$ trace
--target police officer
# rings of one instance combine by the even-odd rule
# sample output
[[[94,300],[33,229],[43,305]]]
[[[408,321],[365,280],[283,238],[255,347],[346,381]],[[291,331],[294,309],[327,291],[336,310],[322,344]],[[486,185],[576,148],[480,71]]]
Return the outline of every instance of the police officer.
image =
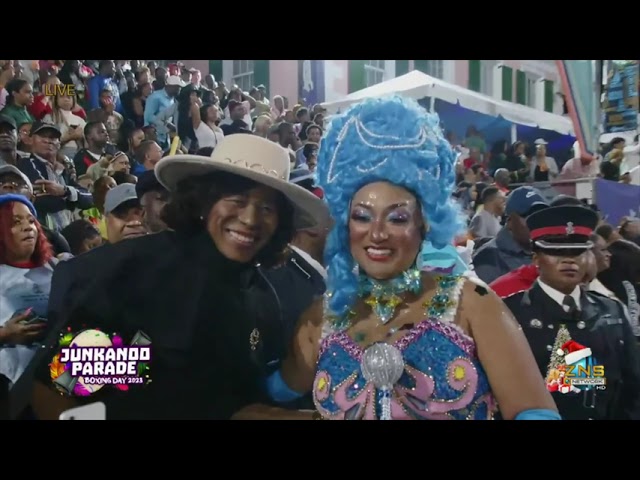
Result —
[[[585,277],[589,250],[594,246],[588,239],[598,223],[597,214],[589,209],[577,206],[561,206],[547,208],[528,217],[526,221],[531,233],[533,260],[541,275],[530,289],[512,295],[504,299],[525,333],[542,374],[563,419],[640,419],[640,357],[625,309],[621,303],[598,293],[584,290],[580,285]],[[585,385],[586,382],[607,382],[603,385]],[[581,376],[582,382],[572,383],[574,376]]]

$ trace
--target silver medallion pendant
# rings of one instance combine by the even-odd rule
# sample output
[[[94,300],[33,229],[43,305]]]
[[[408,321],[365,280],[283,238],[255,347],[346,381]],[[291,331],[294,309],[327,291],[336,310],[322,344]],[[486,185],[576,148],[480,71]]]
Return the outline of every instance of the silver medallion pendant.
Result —
[[[391,420],[391,392],[397,381],[401,378],[404,371],[404,362],[402,354],[399,349],[392,345],[385,343],[376,343],[367,348],[363,354],[361,362],[361,368],[363,376],[367,382],[373,383],[376,388],[382,391],[381,404],[381,420]]]

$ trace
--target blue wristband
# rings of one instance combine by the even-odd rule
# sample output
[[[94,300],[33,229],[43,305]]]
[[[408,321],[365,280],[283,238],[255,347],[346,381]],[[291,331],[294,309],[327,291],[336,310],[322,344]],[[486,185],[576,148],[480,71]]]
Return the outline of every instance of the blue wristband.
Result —
[[[520,412],[516,415],[515,420],[562,420],[562,419],[558,412],[546,409],[531,409]]]
[[[266,381],[267,392],[271,398],[273,400],[280,403],[290,402],[300,398],[304,395],[290,389],[283,379],[279,370],[269,376]]]

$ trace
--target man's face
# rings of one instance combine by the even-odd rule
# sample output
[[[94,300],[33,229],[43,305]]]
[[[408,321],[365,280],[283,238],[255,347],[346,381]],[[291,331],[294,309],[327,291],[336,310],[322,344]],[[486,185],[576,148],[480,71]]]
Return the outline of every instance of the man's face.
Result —
[[[230,114],[232,120],[241,120],[244,118],[245,114],[245,110],[243,105],[237,105]]]
[[[284,145],[292,145],[295,134],[293,127],[289,124],[288,124],[284,126],[283,125],[281,132],[281,143]]]
[[[0,123],[0,151],[5,151],[10,152],[16,150],[17,142],[17,134],[16,130],[13,126],[6,123]]]
[[[166,85],[165,88],[167,94],[171,97],[177,97],[180,91],[181,86],[175,85]]]
[[[168,192],[151,191],[145,193],[142,197],[140,202],[143,209],[143,220],[147,230],[151,233],[155,233],[163,231],[167,229],[167,226],[161,218],[161,211],[167,203],[169,198]]]
[[[30,134],[31,128],[31,124],[24,124],[19,127],[18,132],[18,142],[22,143],[23,145],[28,146],[32,144]]]
[[[597,269],[597,274],[606,270],[610,267],[611,254],[608,249],[608,246],[606,242],[602,237],[598,236],[596,241],[592,250],[594,256]]]
[[[121,205],[106,216],[107,237],[110,243],[116,243],[123,240],[134,238],[147,234],[147,231],[143,224],[143,210],[137,201],[131,200]]]
[[[109,135],[106,126],[103,124],[99,124],[91,131],[88,137],[88,141],[93,144],[98,148],[104,148],[109,140]]]
[[[319,144],[321,140],[321,130],[318,128],[311,128],[308,133],[307,136],[309,142],[315,143]]]
[[[49,129],[44,129],[31,136],[32,142],[32,152],[41,157],[50,160],[55,159],[60,146],[60,138],[57,132]]]
[[[28,198],[28,199],[32,199],[32,195],[31,191],[26,183],[22,177],[16,174],[12,173],[5,173],[0,176],[0,195],[7,194],[15,194],[22,195]]]
[[[105,76],[110,78],[114,76],[115,72],[115,65],[113,61],[109,62],[107,62],[107,63],[103,68],[102,74]]]
[[[151,167],[148,169],[153,169],[160,160],[162,158],[163,152],[160,146],[155,142],[149,149],[146,154],[144,164]]]
[[[584,249],[580,250],[566,249],[549,250],[545,249],[534,253],[533,258],[533,262],[538,268],[540,272],[540,279],[545,283],[555,289],[566,294],[570,294],[586,277],[589,259],[590,255],[589,250]]]

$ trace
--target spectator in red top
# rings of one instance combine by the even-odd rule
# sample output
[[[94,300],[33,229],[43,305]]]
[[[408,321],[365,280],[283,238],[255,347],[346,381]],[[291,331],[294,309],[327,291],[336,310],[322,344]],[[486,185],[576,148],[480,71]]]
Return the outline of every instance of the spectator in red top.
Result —
[[[496,279],[489,285],[500,298],[505,298],[516,293],[527,290],[530,288],[538,277],[538,267],[532,264],[522,266]]]
[[[470,148],[469,152],[469,156],[463,162],[465,169],[469,169],[476,165],[481,165],[482,160],[481,158],[481,154],[479,149],[474,147],[475,148]]]

